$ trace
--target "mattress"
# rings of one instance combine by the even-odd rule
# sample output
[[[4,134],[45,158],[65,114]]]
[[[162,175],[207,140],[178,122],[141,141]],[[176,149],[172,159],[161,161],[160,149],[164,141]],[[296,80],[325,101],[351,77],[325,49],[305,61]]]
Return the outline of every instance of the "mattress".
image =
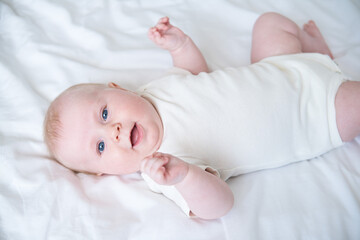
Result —
[[[50,157],[43,139],[43,119],[50,102],[63,90],[76,83],[106,83],[111,81],[132,90],[161,76],[172,66],[170,54],[156,47],[147,37],[147,31],[161,16],[169,16],[172,22],[193,38],[205,57],[211,70],[248,65],[250,61],[251,32],[255,20],[264,12],[273,11],[283,14],[301,25],[312,19],[317,23],[335,57],[337,63],[349,79],[360,80],[360,33],[358,29],[360,21],[360,2],[355,0],[311,1],[260,0],[256,1],[234,0],[211,0],[207,1],[165,0],[109,0],[87,1],[55,0],[12,1],[2,0],[0,4],[0,208],[0,239],[174,239],[360,239],[360,137],[316,158],[278,168],[241,175],[227,181],[235,195],[235,206],[226,216],[215,220],[204,220],[197,218],[189,218],[170,200],[149,190],[139,173],[122,176],[95,176],[75,173],[63,167]]]

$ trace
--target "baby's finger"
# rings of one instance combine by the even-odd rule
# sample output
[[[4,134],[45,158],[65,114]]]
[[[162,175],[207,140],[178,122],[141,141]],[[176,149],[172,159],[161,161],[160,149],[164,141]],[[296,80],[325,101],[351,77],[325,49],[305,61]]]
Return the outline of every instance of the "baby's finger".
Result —
[[[148,36],[151,38],[153,38],[157,35],[160,35],[157,28],[155,27],[151,27],[153,28],[150,28],[148,32]]]
[[[168,23],[169,21],[169,17],[165,16],[165,17],[160,18],[158,22],[159,23]]]
[[[166,160],[159,158],[149,157],[147,158],[146,158],[142,161],[140,169],[141,171],[146,173],[150,175],[153,173],[163,165],[164,165],[168,162]]]
[[[153,158],[156,159],[152,165],[150,169],[150,172],[156,174],[154,173],[159,171],[159,168],[161,172],[164,172],[165,170],[164,166],[168,163],[168,159],[166,158]]]
[[[165,173],[166,171],[165,167],[162,167],[160,168],[155,172],[151,175],[151,178],[156,182],[160,184],[165,184]]]
[[[140,171],[143,172],[147,173],[154,161],[152,157],[148,157],[144,159],[143,159],[140,166]]]
[[[160,152],[155,152],[155,154],[154,152],[152,156],[156,158],[158,158],[162,157],[167,156],[167,154]]]
[[[153,27],[149,28],[149,29],[148,33],[151,34],[156,31],[157,31],[156,27]]]
[[[161,24],[157,24],[156,27],[158,29],[161,31],[167,31],[169,29],[169,25],[168,24],[160,23]]]
[[[142,163],[141,170],[142,172],[149,173],[151,169],[152,165],[155,161],[154,159],[150,158],[148,159],[144,159]]]

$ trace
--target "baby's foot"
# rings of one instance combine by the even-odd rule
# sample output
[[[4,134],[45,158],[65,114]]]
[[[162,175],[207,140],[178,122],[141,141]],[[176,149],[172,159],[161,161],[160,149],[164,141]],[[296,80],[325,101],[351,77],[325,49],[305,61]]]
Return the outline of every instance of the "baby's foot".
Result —
[[[310,20],[307,24],[304,24],[303,29],[304,33],[305,33],[303,38],[302,39],[303,52],[315,52],[324,54],[329,55],[332,59],[334,58],[320,31],[314,21]]]

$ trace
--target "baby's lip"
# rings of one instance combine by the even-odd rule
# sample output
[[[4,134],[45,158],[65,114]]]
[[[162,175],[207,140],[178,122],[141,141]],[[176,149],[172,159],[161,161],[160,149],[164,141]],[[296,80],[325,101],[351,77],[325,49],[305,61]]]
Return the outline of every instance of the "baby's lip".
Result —
[[[141,125],[137,123],[135,123],[130,133],[130,140],[132,147],[133,148],[138,145],[142,141],[143,135],[143,129]]]

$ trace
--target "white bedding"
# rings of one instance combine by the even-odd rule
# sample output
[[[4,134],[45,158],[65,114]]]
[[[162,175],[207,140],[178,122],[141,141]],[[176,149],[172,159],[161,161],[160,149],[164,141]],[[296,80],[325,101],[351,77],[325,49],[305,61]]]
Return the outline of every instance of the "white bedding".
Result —
[[[63,90],[73,84],[84,82],[104,82],[114,81],[124,87],[133,89],[159,76],[172,65],[169,54],[155,46],[147,37],[147,30],[162,16],[168,15],[174,24],[180,27],[193,38],[202,51],[211,69],[249,64],[251,32],[253,23],[260,14],[267,11],[275,11],[289,17],[300,25],[311,19],[316,21],[327,41],[339,65],[350,78],[360,80],[360,2],[356,0],[311,1],[261,0],[256,1],[228,0],[189,1],[185,0],[103,0],[93,1],[51,0],[16,1],[0,0],[0,239],[18,240],[25,239],[215,239],[360,239],[360,137],[318,158],[276,169],[261,171],[232,178],[228,182],[235,195],[235,206],[228,215],[218,220],[208,221],[186,217],[176,205],[166,198],[149,190],[139,175],[99,177],[73,173],[50,159],[42,138],[42,123],[45,112],[50,102]]]

